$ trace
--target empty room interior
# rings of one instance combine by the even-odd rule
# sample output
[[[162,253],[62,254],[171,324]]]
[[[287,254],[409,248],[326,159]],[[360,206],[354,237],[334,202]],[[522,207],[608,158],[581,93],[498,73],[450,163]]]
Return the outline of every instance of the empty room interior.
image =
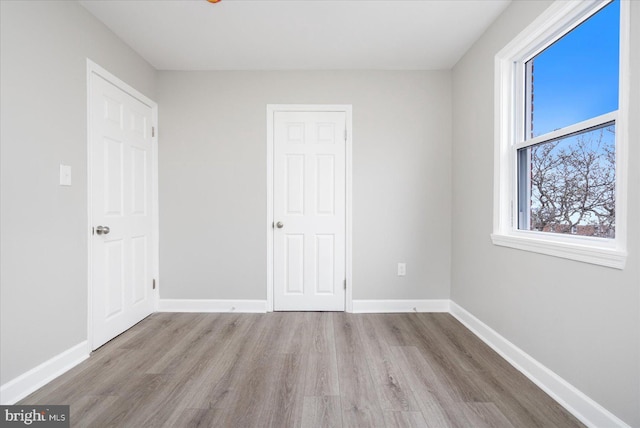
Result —
[[[536,0],[143,0],[0,0],[1,191],[0,304],[0,405],[69,405],[71,426],[215,426],[640,427],[640,2],[631,0],[540,1]]]

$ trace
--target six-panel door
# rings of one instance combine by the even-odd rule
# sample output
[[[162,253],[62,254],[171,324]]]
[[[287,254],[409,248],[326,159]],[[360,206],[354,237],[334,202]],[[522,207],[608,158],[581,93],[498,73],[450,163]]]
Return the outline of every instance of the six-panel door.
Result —
[[[129,328],[152,312],[152,223],[151,166],[152,138],[151,131],[152,109],[138,100],[97,75],[93,73],[91,85],[91,194],[92,227],[107,226],[110,232],[92,235],[92,321],[94,349]]]
[[[274,310],[310,310],[343,311],[345,307],[345,203],[346,114],[342,112],[274,112]]]

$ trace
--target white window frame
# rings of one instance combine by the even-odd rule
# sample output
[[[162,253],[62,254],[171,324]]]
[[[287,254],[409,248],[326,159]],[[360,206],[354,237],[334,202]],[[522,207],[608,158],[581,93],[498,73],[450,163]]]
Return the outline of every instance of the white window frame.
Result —
[[[608,4],[609,0],[574,0],[570,1],[557,1],[553,4],[495,56],[495,102],[494,205],[494,220],[492,242],[497,245],[620,269],[624,269],[627,255],[627,174],[629,82],[629,0],[620,0],[620,50],[619,103],[617,111],[563,128],[560,132],[564,134],[569,128],[580,129],[611,120],[616,122],[616,235],[614,239],[558,234],[518,229],[517,196],[517,149],[522,147],[522,138],[524,127],[524,114],[517,114],[522,111],[525,101],[524,82],[519,83],[517,79],[523,79],[525,63],[553,43]],[[525,141],[527,146],[536,142],[537,137]],[[545,142],[554,133],[550,133],[543,136]]]

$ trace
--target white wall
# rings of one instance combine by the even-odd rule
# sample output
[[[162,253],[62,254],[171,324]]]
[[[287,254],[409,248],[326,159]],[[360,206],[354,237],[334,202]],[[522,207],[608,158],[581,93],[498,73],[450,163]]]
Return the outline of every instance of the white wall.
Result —
[[[90,58],[153,99],[155,92],[155,70],[137,55],[75,1],[0,1],[0,59],[1,125],[0,143],[1,170],[0,353],[0,384],[4,384],[58,354],[87,339],[87,224],[86,57]],[[72,187],[62,187],[58,185],[60,163],[72,166]]]
[[[450,187],[451,95],[450,72],[158,72],[158,100],[160,107],[159,153],[161,299],[266,299],[266,104],[353,104],[353,299],[440,299],[449,297],[450,269]],[[407,277],[396,277],[396,263],[407,262]]]
[[[551,2],[515,1],[456,65],[453,71],[453,218],[452,299],[516,345],[632,426],[640,426],[640,227],[640,124],[637,119],[640,115],[640,2],[632,2],[632,93],[629,193],[629,257],[626,269],[621,271],[492,245],[489,235],[492,231],[494,118],[493,103],[494,55],[548,6]]]

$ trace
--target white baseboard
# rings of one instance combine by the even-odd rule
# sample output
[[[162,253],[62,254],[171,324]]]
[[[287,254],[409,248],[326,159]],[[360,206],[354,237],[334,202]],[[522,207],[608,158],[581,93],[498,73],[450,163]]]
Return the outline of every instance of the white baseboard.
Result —
[[[392,313],[415,312],[449,312],[449,299],[442,299],[440,300],[353,300],[353,313]]]
[[[231,312],[244,313],[267,313],[267,304],[266,300],[224,300],[202,299],[159,299],[158,312],[192,312],[215,313]]]
[[[522,350],[460,306],[451,300],[450,305],[450,313],[513,366],[522,373],[587,426],[592,427],[609,427],[630,428],[624,422],[562,378]]]
[[[46,361],[25,373],[10,381],[0,387],[0,403],[3,405],[12,405],[71,369],[89,357],[89,349],[87,340],[82,342]]]

